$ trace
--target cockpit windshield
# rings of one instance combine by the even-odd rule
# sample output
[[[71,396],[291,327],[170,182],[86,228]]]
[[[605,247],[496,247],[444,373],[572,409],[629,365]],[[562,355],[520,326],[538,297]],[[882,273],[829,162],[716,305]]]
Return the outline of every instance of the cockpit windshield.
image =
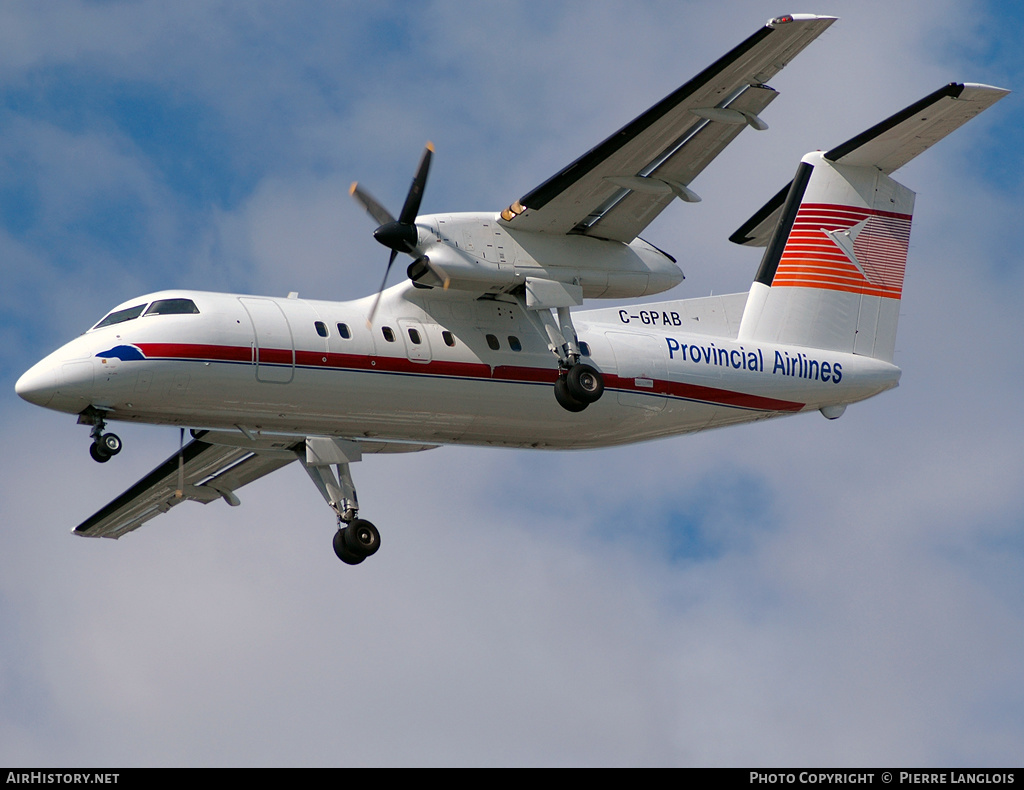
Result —
[[[145,312],[145,316],[156,315],[181,314],[196,314],[200,312],[194,302],[190,299],[182,298],[174,298],[155,301],[150,306]]]
[[[185,298],[171,298],[154,301],[150,304],[144,303],[110,313],[91,329],[93,330],[117,324],[134,319],[140,316],[197,314],[200,312],[193,300]]]
[[[115,311],[109,314],[93,327],[93,329],[98,329],[131,320],[140,316],[147,305],[144,303],[124,309]]]

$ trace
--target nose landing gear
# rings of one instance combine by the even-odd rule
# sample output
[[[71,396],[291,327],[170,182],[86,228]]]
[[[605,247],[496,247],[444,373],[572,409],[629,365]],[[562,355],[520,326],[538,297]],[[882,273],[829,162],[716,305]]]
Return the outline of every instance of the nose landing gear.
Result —
[[[103,433],[106,426],[103,412],[90,406],[90,407],[81,413],[78,420],[79,424],[88,424],[92,426],[91,434],[92,440],[89,451],[92,459],[99,463],[105,463],[120,452],[123,446],[121,440],[115,433]]]
[[[107,433],[95,437],[93,442],[90,446],[90,454],[93,459],[100,463],[105,463],[112,457],[120,452],[122,448],[122,443],[120,439],[116,434],[111,433]]]

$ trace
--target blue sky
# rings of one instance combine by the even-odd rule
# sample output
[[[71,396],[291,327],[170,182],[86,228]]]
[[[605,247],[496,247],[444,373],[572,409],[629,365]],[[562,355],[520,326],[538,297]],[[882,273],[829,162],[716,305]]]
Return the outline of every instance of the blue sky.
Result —
[[[811,9],[841,20],[771,82],[783,94],[765,113],[767,133],[746,133],[693,184],[704,203],[670,207],[646,235],[679,258],[688,278],[672,298],[746,290],[760,255],[728,244],[727,236],[790,178],[801,154],[837,144],[950,80],[988,82],[1017,91],[897,174],[918,196],[897,351],[902,386],[827,422],[812,415],[603,452],[544,454],[448,448],[415,457],[371,458],[355,469],[364,513],[382,528],[383,548],[373,562],[347,569],[330,552],[333,518],[300,470],[288,469],[243,491],[242,507],[186,505],[118,542],[75,539],[67,531],[176,449],[176,430],[124,426],[125,452],[101,468],[87,457],[87,429],[17,399],[13,381],[35,361],[132,296],[166,287],[356,298],[375,289],[387,257],[347,187],[356,178],[396,211],[426,139],[438,147],[423,212],[499,209],[532,188],[787,8],[752,0],[730,5],[697,2],[469,4],[6,2],[0,10],[0,332],[1,418],[8,443],[0,503],[0,762],[25,765],[998,765],[1018,763],[1024,744],[1024,517],[1019,304],[1024,287],[1016,229],[1023,209],[1020,12],[1014,3],[838,2]]]

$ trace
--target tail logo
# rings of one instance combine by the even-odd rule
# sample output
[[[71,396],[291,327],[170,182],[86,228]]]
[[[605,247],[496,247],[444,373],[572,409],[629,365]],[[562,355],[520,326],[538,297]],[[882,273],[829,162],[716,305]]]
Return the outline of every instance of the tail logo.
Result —
[[[805,287],[872,295],[897,299],[901,297],[911,226],[911,215],[836,204],[805,204],[801,205],[781,258],[772,286]]]

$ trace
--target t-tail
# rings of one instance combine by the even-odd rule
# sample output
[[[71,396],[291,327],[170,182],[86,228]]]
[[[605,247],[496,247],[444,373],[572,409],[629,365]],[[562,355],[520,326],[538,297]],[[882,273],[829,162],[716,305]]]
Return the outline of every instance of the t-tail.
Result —
[[[987,85],[951,83],[830,151],[811,153],[802,158],[793,181],[729,238],[734,242],[754,246],[767,246],[742,317],[738,338],[854,353],[892,362],[910,235],[915,193],[890,177],[891,173],[1010,92]]]

